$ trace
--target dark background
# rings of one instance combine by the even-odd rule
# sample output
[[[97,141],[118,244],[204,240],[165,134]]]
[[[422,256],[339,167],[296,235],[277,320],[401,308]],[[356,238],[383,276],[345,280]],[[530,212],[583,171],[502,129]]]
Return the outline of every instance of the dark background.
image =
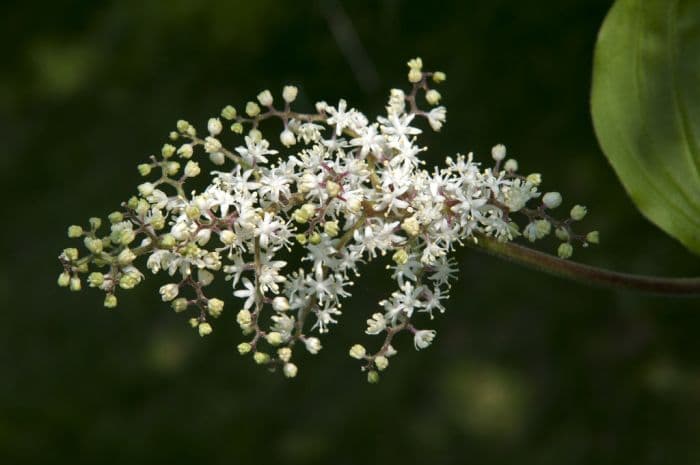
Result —
[[[621,188],[595,141],[588,110],[592,52],[597,31],[611,2],[602,0],[505,1],[278,1],[124,0],[116,2],[54,0],[42,2],[5,2],[0,9],[0,37],[4,46],[0,68],[0,185],[4,188],[0,273],[0,462],[7,464],[249,463],[594,464],[700,463],[700,314],[697,300],[675,300],[590,288],[530,271],[466,249],[458,251],[461,273],[444,317],[435,321],[439,337],[431,348],[416,354],[408,337],[397,341],[398,355],[378,385],[370,385],[346,351],[353,342],[377,343],[363,336],[364,321],[390,289],[381,262],[367,269],[339,324],[317,357],[303,356],[296,380],[273,376],[237,354],[238,333],[231,307],[204,341],[156,295],[164,277],[152,277],[132,292],[122,292],[117,310],[105,311],[99,292],[70,293],[56,286],[58,252],[69,244],[65,227],[111,211],[133,192],[139,178],[134,166],[160,147],[177,119],[185,118],[201,126],[227,102],[240,105],[266,87],[278,92],[286,82],[301,86],[303,107],[320,98],[335,101],[341,96],[373,115],[382,109],[389,87],[405,84],[406,59],[421,55],[428,68],[445,70],[449,80],[441,87],[449,122],[439,135],[428,137],[430,163],[440,162],[446,155],[473,150],[486,161],[490,146],[503,141],[525,170],[542,172],[546,188],[564,192],[566,210],[576,201],[591,207],[584,227],[601,230],[601,246],[575,252],[575,260],[632,272],[665,275],[697,275],[699,260],[642,218]]]

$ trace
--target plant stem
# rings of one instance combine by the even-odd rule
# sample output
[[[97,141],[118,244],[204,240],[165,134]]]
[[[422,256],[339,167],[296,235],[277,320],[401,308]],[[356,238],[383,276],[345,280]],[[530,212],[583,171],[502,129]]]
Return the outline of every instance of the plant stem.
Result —
[[[477,243],[471,242],[467,243],[473,248],[484,251],[498,257],[556,276],[570,279],[588,284],[615,289],[631,290],[654,294],[674,296],[700,296],[700,278],[673,278],[645,276],[623,273],[569,261],[535,250],[509,242],[500,242],[490,237],[480,236]]]

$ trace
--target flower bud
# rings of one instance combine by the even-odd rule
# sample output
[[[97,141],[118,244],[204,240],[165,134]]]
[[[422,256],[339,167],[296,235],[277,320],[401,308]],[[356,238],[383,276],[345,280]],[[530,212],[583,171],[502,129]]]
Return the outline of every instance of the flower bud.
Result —
[[[380,377],[378,372],[374,370],[370,370],[372,371],[369,371],[367,377],[367,381],[372,384],[375,384],[379,382]]]
[[[288,129],[284,129],[281,133],[280,136],[280,140],[282,144],[286,147],[289,147],[295,144],[296,144],[296,140],[295,136],[292,131]]]
[[[136,255],[129,248],[125,248],[118,254],[117,259],[118,264],[122,266],[126,266],[132,263],[136,259]]]
[[[598,244],[599,242],[599,232],[597,231],[591,231],[593,232],[589,232],[586,236],[586,241],[589,243],[594,244]]]
[[[272,301],[272,306],[275,311],[280,312],[284,312],[289,310],[290,306],[287,298],[282,296],[276,296]]]
[[[194,150],[192,145],[188,143],[182,145],[178,148],[177,153],[181,158],[188,159],[192,157],[193,153]]]
[[[222,313],[224,307],[224,303],[221,299],[215,298],[209,298],[207,304],[207,309],[210,315],[216,318]]]
[[[237,349],[241,355],[244,355],[248,353],[252,350],[252,345],[246,342],[242,343],[238,344]]]
[[[203,322],[199,324],[198,329],[198,330],[200,337],[203,337],[208,335],[212,333],[213,329],[211,325],[207,322]]]
[[[318,245],[321,241],[322,240],[321,236],[318,232],[314,231],[309,237],[309,243],[313,245]]]
[[[259,105],[255,102],[249,101],[246,105],[245,110],[247,115],[251,117],[255,117],[255,116],[259,115],[261,110]]]
[[[82,288],[81,281],[79,277],[77,276],[71,276],[69,286],[70,290],[76,292],[81,290]]]
[[[230,130],[236,134],[242,134],[244,129],[242,124],[238,122],[231,124]]]
[[[296,365],[292,363],[286,363],[283,367],[283,372],[286,378],[293,378],[297,375],[298,369]]]
[[[229,105],[228,105],[222,109],[221,114],[222,117],[227,120],[231,120],[235,119],[237,115],[237,111],[236,110],[233,106]]]
[[[526,177],[526,181],[533,185],[534,186],[538,186],[542,183],[542,178],[540,174],[538,173],[532,173]]]
[[[408,254],[405,249],[399,249],[394,253],[392,257],[393,261],[399,265],[403,265],[407,262],[409,257]]]
[[[337,183],[330,180],[326,182],[326,190],[330,197],[336,197],[341,191],[341,186]]]
[[[555,234],[558,239],[562,241],[567,241],[571,238],[570,237],[568,230],[564,228],[560,227],[555,230]]]
[[[324,232],[330,237],[335,237],[338,235],[339,231],[339,226],[337,221],[327,221],[324,225]]]
[[[186,177],[195,177],[200,174],[201,170],[198,163],[193,161],[189,161],[186,165],[184,173]]]
[[[222,144],[217,138],[209,136],[205,138],[204,148],[207,153],[211,153],[220,152],[222,148]]]
[[[216,136],[221,133],[221,132],[223,128],[221,121],[217,118],[210,118],[208,121],[207,126],[208,132],[209,132],[211,136]]]
[[[408,74],[408,78],[409,82],[413,83],[417,83],[421,81],[422,79],[422,73],[419,69],[411,68]]]
[[[440,94],[437,90],[431,89],[425,94],[426,101],[433,106],[438,104],[441,98]]]
[[[558,192],[549,192],[544,194],[542,201],[545,207],[549,209],[554,209],[561,205],[562,201],[562,195]]]
[[[140,282],[140,278],[137,274],[133,273],[128,273],[123,275],[119,279],[119,286],[123,289],[132,289]]]
[[[282,96],[285,101],[285,102],[289,103],[293,102],[296,98],[298,93],[298,91],[297,87],[289,85],[288,85],[283,88]]]
[[[81,226],[75,225],[70,225],[67,231],[67,234],[69,238],[76,238],[80,237],[83,233],[83,230]]]
[[[382,371],[386,369],[387,368],[389,364],[389,360],[384,356],[378,356],[374,358],[374,363],[378,370]]]
[[[147,176],[150,174],[152,170],[152,166],[150,164],[142,163],[144,164],[139,164],[137,167],[138,171],[141,176]]]
[[[78,250],[75,248],[68,248],[64,249],[63,254],[66,259],[70,261],[74,261],[78,260],[79,254],[78,255]]]
[[[434,82],[439,83],[441,83],[445,81],[446,79],[446,75],[445,73],[440,71],[435,71],[432,77]]]
[[[269,106],[272,105],[273,101],[273,97],[270,91],[268,90],[264,90],[257,95],[257,98],[261,105],[265,106]]]
[[[401,227],[407,234],[413,237],[417,236],[420,231],[420,225],[415,216],[411,216],[403,220]]]
[[[233,231],[229,230],[224,230],[220,232],[219,236],[222,243],[228,246],[232,245],[236,242],[237,238],[236,234]]]
[[[98,272],[92,272],[88,277],[88,283],[90,287],[100,287],[104,282],[104,276],[102,273]]]
[[[494,146],[491,151],[492,157],[495,161],[501,161],[505,158],[506,154],[506,148],[503,144],[499,144],[495,146]]]
[[[118,211],[114,211],[108,215],[108,218],[111,224],[115,224],[123,221],[124,217],[122,213]]]
[[[186,310],[188,306],[188,302],[186,298],[180,297],[172,301],[171,306],[173,310],[177,313],[178,313],[182,312]]]
[[[517,172],[518,168],[518,162],[514,159],[511,159],[507,160],[504,166],[504,169],[508,172],[512,173]]]
[[[366,350],[363,346],[359,344],[354,344],[351,348],[349,352],[349,355],[353,358],[360,360],[364,358],[366,354]]]
[[[273,346],[277,346],[281,344],[283,342],[283,338],[281,334],[278,332],[274,331],[269,333],[268,333],[265,338],[268,343]]]
[[[570,213],[570,217],[575,221],[579,221],[583,219],[586,215],[587,213],[587,208],[584,206],[580,205],[576,205],[571,209]]]
[[[317,354],[322,348],[321,343],[319,339],[315,337],[310,337],[303,340],[306,348],[309,353],[313,354]]]
[[[557,251],[558,256],[563,259],[567,259],[571,257],[573,253],[573,248],[571,244],[567,242],[565,242],[560,244]]]
[[[252,317],[251,313],[247,310],[243,309],[238,312],[236,319],[237,323],[241,326],[247,326],[251,324],[252,322]]]
[[[161,286],[159,290],[161,297],[164,302],[171,301],[176,298],[179,292],[179,285],[172,283]]]
[[[68,287],[70,283],[71,276],[68,272],[64,272],[59,275],[57,282],[58,286],[63,287]]]
[[[107,308],[114,308],[117,306],[118,300],[117,302],[117,297],[113,294],[107,294],[105,297],[103,305]]]
[[[284,347],[279,349],[278,348],[277,354],[279,359],[283,361],[284,362],[288,362],[291,358],[292,354],[292,350],[288,347]]]
[[[215,165],[220,166],[224,164],[225,162],[225,157],[224,153],[220,152],[214,152],[209,154],[209,158],[211,162]]]
[[[261,352],[256,352],[253,357],[254,360],[256,364],[260,365],[268,363],[270,361],[270,357],[267,353]]]
[[[139,185],[138,188],[139,193],[144,197],[146,197],[152,194],[154,190],[154,188],[153,184],[149,182],[146,182]]]

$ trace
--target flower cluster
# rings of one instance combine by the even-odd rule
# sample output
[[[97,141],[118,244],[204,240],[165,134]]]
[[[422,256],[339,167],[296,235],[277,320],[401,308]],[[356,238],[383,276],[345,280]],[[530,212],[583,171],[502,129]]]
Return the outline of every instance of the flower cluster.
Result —
[[[384,337],[378,349],[371,353],[358,343],[350,349],[350,356],[362,361],[370,382],[376,382],[396,351],[392,342],[398,333],[411,333],[416,350],[431,345],[437,333],[422,326],[437,313],[443,313],[457,269],[449,255],[458,245],[487,236],[508,242],[521,235],[533,242],[553,232],[562,242],[557,252],[564,258],[571,256],[573,244],[597,243],[598,234],[577,235],[570,225],[586,216],[586,207],[575,206],[566,220],[556,220],[549,213],[563,202],[558,192],[539,193],[540,174],[520,175],[516,160],[506,158],[506,148],[499,144],[492,149],[493,167],[482,168],[470,154],[447,158],[444,168],[426,169],[420,155],[427,149],[418,144],[420,118],[438,132],[447,119],[440,93],[431,86],[445,80],[445,73],[424,71],[419,57],[408,62],[410,90],[391,89],[385,115],[372,120],[343,100],[334,105],[319,101],[311,114],[291,110],[298,91],[293,85],[284,87],[279,105],[267,90],[245,105],[244,115],[227,105],[218,117],[210,118],[203,136],[188,122],[179,120],[175,129],[159,155],[138,166],[139,173],[150,180],[138,185],[138,194],[123,203],[121,209],[110,214],[107,232],[99,218],[90,218],[88,227],[70,226],[68,237],[81,239],[87,252],[81,256],[76,248],[65,249],[59,257],[64,269],[58,284],[79,291],[84,281],[106,293],[104,306],[116,307],[118,290],[133,288],[143,280],[145,269],[136,263],[142,256],[150,273],[166,272],[171,281],[160,288],[160,297],[177,312],[192,312],[189,321],[202,337],[212,333],[212,321],[222,316],[225,300],[209,295],[206,288],[218,277],[230,281],[233,296],[240,299],[235,318],[246,339],[237,346],[240,354],[251,354],[255,363],[281,369],[286,377],[295,377],[298,366],[291,360],[300,347],[314,355],[323,348],[319,336],[330,331],[338,321],[360,266],[380,256],[391,256],[390,269],[398,287],[368,315],[366,334]],[[200,191],[186,191],[187,181],[202,174],[200,155],[205,153],[214,167],[209,185]],[[274,118],[282,122],[279,145],[265,138],[259,127],[263,121]],[[287,262],[291,248],[303,248],[303,261],[295,267]],[[231,151],[224,146],[225,131],[242,138]],[[528,221],[522,229],[512,217],[517,212]]]

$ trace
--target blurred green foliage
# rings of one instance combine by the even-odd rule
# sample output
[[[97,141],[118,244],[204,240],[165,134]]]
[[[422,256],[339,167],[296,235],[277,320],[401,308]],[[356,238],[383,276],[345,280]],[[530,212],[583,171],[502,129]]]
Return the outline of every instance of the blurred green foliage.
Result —
[[[178,117],[202,124],[226,103],[241,104],[263,88],[280,89],[285,82],[301,85],[306,107],[316,99],[346,99],[369,112],[382,108],[388,88],[405,82],[405,60],[417,55],[449,75],[442,90],[448,109],[448,125],[430,140],[429,163],[441,162],[445,155],[474,150],[485,159],[492,144],[505,142],[525,171],[541,171],[547,187],[561,190],[570,203],[579,202],[592,207],[586,224],[601,230],[601,246],[576,252],[575,260],[634,272],[673,275],[698,274],[698,260],[640,217],[596,145],[588,110],[592,51],[598,29],[611,1],[597,0],[408,2],[399,0],[306,2],[173,0],[166,2],[58,0],[43,2],[8,2],[2,8],[0,35],[7,46],[0,72],[0,183],[4,190],[0,292],[3,310],[0,339],[0,463],[290,463],[333,464],[382,463],[478,464],[699,463],[700,359],[698,301],[665,299],[593,289],[538,274],[469,250],[458,252],[461,273],[446,315],[437,322],[438,338],[431,348],[416,354],[409,339],[398,340],[400,355],[378,385],[368,385],[346,351],[364,327],[364,319],[390,289],[381,262],[365,272],[339,326],[319,355],[301,360],[299,376],[291,382],[267,373],[235,353],[238,336],[231,312],[220,321],[213,335],[203,341],[157,298],[158,277],[122,298],[118,310],[104,310],[99,292],[68,293],[54,284],[60,270],[55,256],[67,245],[65,226],[111,210],[131,193],[139,178],[134,166],[159,147]]]

